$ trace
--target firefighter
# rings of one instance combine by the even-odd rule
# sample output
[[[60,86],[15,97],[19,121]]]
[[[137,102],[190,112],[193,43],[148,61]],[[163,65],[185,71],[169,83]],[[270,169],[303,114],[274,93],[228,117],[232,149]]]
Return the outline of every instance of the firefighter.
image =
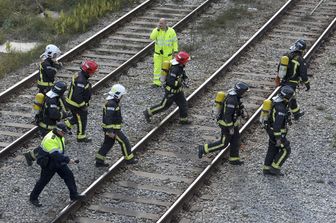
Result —
[[[264,164],[263,171],[264,174],[275,175],[282,175],[280,170],[282,165],[286,161],[289,156],[291,152],[290,143],[286,138],[287,132],[287,123],[291,124],[290,123],[290,113],[288,107],[289,104],[294,95],[294,89],[289,86],[284,86],[280,89],[280,93],[276,96],[272,98],[272,105],[269,117],[266,123],[263,124],[269,136],[269,145]]]
[[[185,73],[184,68],[187,62],[190,61],[190,55],[184,51],[180,51],[171,62],[171,66],[167,75],[165,78],[165,87],[164,85],[165,92],[164,97],[161,102],[161,103],[147,109],[143,112],[147,122],[150,122],[150,117],[157,113],[161,112],[167,109],[175,102],[179,108],[180,116],[180,124],[188,124],[192,123],[188,119],[188,105],[182,87],[184,86],[188,87],[187,84],[187,80],[188,78]]]
[[[201,145],[198,146],[198,155],[200,159],[205,154],[226,148],[230,143],[230,148],[229,163],[233,165],[242,165],[244,162],[240,160],[239,151],[240,143],[239,122],[238,118],[241,116],[244,117],[243,109],[244,107],[241,101],[241,99],[247,90],[248,92],[249,86],[243,82],[239,82],[235,84],[234,88],[229,90],[228,94],[224,100],[223,100],[217,121],[221,130],[221,136],[220,140],[213,143]]]
[[[104,141],[102,146],[96,154],[96,167],[106,167],[110,165],[105,162],[106,155],[110,150],[113,146],[116,140],[118,141],[127,164],[134,164],[138,162],[131,150],[131,146],[129,141],[127,137],[121,129],[122,125],[122,118],[121,114],[120,101],[122,96],[126,94],[126,88],[120,84],[113,85],[106,98],[106,102],[103,109],[103,123],[102,125],[104,133]]]
[[[50,44],[46,46],[45,51],[41,56],[42,57],[43,61],[40,65],[39,73],[39,77],[37,83],[38,84],[39,92],[44,94],[44,95],[49,91],[50,91],[52,87],[54,84],[55,76],[57,72],[57,70],[61,68],[62,66],[63,65],[55,60],[60,56],[61,52],[59,48],[52,44]]]
[[[75,124],[77,124],[77,142],[90,142],[93,140],[86,136],[85,132],[87,124],[87,120],[88,112],[89,102],[91,98],[91,84],[88,79],[95,73],[98,68],[98,66],[96,62],[92,60],[87,60],[82,63],[80,67],[81,71],[73,76],[68,95],[66,99],[67,105],[71,111],[73,116],[69,121],[70,122],[65,124],[70,128]]]
[[[153,59],[154,63],[153,80],[153,85],[156,86],[162,86],[162,84],[160,80],[160,76],[163,62],[172,60],[173,56],[173,54],[178,52],[178,41],[175,30],[172,28],[167,26],[167,22],[166,19],[162,18],[159,20],[158,27],[154,28],[150,35],[150,39],[154,41],[155,41],[154,54]]]
[[[38,207],[42,206],[38,199],[39,195],[55,174],[56,173],[63,179],[69,190],[70,194],[70,199],[75,200],[82,199],[83,195],[78,194],[76,185],[74,177],[72,172],[69,168],[67,164],[73,164],[78,163],[78,160],[72,159],[64,155],[65,150],[64,145],[64,136],[67,131],[66,125],[59,123],[54,130],[50,131],[43,139],[38,152],[37,162],[41,167],[41,173],[40,177],[30,195],[30,202],[34,205]]]
[[[52,130],[56,127],[57,122],[70,116],[72,114],[66,110],[63,96],[65,91],[66,91],[67,87],[66,83],[62,81],[58,81],[46,95],[42,108],[41,112],[36,116],[38,120],[36,120],[41,136],[43,137]],[[35,161],[38,150],[38,148],[36,148],[28,152],[24,153],[28,166],[31,166],[33,161]]]
[[[304,40],[298,39],[290,48],[290,52],[284,55],[283,57],[288,57],[288,64],[283,75],[281,75],[282,67],[283,66],[280,62],[278,69],[279,75],[281,79],[281,86],[288,86],[292,87],[295,91],[300,82],[303,82],[306,88],[306,92],[310,90],[310,83],[308,79],[307,72],[307,66],[305,61],[303,57],[304,50],[306,49],[306,44]],[[302,113],[295,97],[295,95],[289,103],[290,110],[293,115],[295,120],[297,120],[304,115],[304,111]]]

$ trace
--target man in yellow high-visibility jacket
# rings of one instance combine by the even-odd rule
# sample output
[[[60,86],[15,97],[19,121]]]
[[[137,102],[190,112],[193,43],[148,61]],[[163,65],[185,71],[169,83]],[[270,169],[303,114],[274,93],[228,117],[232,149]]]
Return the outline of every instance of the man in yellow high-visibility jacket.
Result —
[[[162,63],[167,60],[170,61],[173,57],[173,53],[177,53],[178,51],[178,42],[175,30],[172,28],[167,26],[167,21],[163,18],[162,17],[159,21],[158,27],[154,28],[150,36],[151,40],[155,41],[154,57],[153,58],[154,63],[153,80],[153,84],[156,86],[161,86],[162,84],[160,80],[160,76],[162,71]]]

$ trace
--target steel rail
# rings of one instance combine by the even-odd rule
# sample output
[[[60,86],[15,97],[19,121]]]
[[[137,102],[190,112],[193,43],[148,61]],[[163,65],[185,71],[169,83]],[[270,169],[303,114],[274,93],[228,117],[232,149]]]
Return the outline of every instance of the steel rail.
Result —
[[[119,25],[120,21],[124,22],[126,18],[129,19],[130,13],[138,12],[139,8],[143,9],[142,6],[148,6],[149,2],[154,0],[148,0],[137,7],[113,23],[85,41],[60,57],[58,59],[70,58],[74,53],[78,52],[89,45],[92,41],[99,37],[100,38],[105,35],[112,30],[110,29],[114,29]],[[124,70],[129,66],[137,61],[143,56],[150,52],[151,49],[154,45],[154,41],[150,43],[136,54],[122,64],[92,86],[92,91],[95,91],[111,78]],[[31,137],[38,131],[38,127],[36,126],[25,133],[20,137],[0,151],[0,159],[8,152],[12,150],[22,143],[25,140]],[[214,0],[207,0],[195,9],[188,14],[186,16],[173,26],[173,28],[180,29],[189,20],[198,13],[206,8]],[[31,75],[10,88],[4,92],[0,93],[0,100],[13,93],[15,89],[21,88],[24,84],[23,81],[29,82],[33,77],[33,75],[37,75],[39,71],[37,71]]]
[[[208,175],[213,168],[217,165],[227,151],[229,146],[228,146],[220,152],[193,182],[165,213],[161,217],[156,223],[168,222],[172,217],[175,212],[193,193],[193,192],[202,182]],[[304,56],[305,59],[309,60],[319,47],[325,38],[332,32],[336,25],[336,17],[327,28],[321,35],[310,49]],[[252,122],[256,120],[260,113],[262,109],[262,104],[257,110],[245,124],[240,128],[239,133],[242,134],[252,123]],[[280,86],[273,91],[267,99],[270,99],[276,95],[280,88]]]
[[[191,101],[202,90],[220,73],[227,69],[232,63],[238,59],[242,52],[252,45],[259,37],[263,35],[280,16],[284,13],[286,9],[294,4],[295,0],[289,0],[283,7],[279,9],[277,13],[267,22],[231,57],[213,74],[199,87],[187,98],[187,101]],[[122,156],[118,161],[111,166],[107,171],[91,184],[86,190],[82,192],[82,195],[90,195],[94,193],[113,173],[115,173],[120,166],[124,161],[124,159]],[[138,142],[132,148],[132,152],[136,151],[140,148],[155,134],[162,128],[171,121],[178,111],[178,107],[170,113],[155,127],[148,133]],[[50,222],[54,223],[61,222],[70,214],[80,206],[81,201],[74,201],[63,208],[55,218]]]

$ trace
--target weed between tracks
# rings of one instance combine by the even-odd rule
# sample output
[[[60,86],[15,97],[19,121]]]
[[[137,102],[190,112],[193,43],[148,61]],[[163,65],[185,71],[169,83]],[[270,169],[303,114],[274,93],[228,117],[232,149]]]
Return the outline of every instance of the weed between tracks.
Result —
[[[7,40],[12,40],[30,42],[34,41],[39,42],[44,46],[49,43],[54,43],[60,45],[79,33],[87,31],[98,19],[110,12],[114,12],[138,2],[138,0],[24,0],[0,0],[0,44],[2,44]],[[22,66],[30,63],[39,57],[43,50],[41,45],[27,53],[12,52],[8,54],[2,54],[0,57],[0,77]],[[59,17],[52,17],[52,14],[59,14]]]

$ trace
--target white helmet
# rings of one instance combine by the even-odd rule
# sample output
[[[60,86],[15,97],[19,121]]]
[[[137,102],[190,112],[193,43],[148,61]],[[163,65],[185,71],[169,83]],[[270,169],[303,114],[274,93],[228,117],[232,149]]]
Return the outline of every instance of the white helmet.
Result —
[[[123,85],[119,84],[114,84],[116,85],[113,85],[111,89],[108,93],[108,97],[106,99],[108,100],[113,99],[117,99],[119,100],[123,95],[127,93],[125,87]]]
[[[56,45],[50,44],[46,46],[45,51],[41,56],[41,57],[55,59],[60,56],[61,52],[59,48]]]

